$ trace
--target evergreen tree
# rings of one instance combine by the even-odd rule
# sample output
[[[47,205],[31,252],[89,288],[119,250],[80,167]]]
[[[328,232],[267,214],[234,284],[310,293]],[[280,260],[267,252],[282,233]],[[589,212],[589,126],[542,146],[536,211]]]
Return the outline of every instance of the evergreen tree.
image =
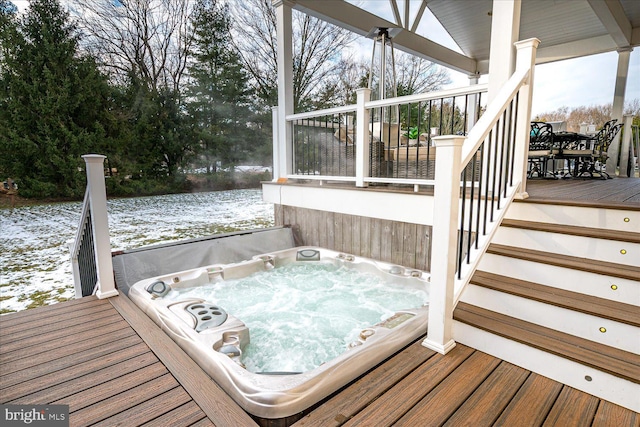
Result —
[[[16,180],[20,185],[21,195],[38,197],[76,197],[84,194],[83,154],[105,150],[107,131],[105,126],[107,106],[110,99],[106,78],[99,72],[92,58],[80,56],[78,52],[78,37],[75,26],[57,0],[32,0],[25,16],[15,18],[3,13],[3,28],[0,82],[0,171]]]
[[[196,136],[199,143],[199,152],[201,156],[201,164],[206,166],[208,172],[215,168],[218,161],[225,164],[235,164],[244,159],[255,140],[251,138],[248,125],[251,120],[251,92],[248,82],[248,77],[244,71],[237,53],[232,48],[230,33],[231,22],[228,7],[220,4],[215,0],[197,0],[195,7],[193,55],[194,61],[189,70],[192,83],[189,88],[189,110],[198,131]]]

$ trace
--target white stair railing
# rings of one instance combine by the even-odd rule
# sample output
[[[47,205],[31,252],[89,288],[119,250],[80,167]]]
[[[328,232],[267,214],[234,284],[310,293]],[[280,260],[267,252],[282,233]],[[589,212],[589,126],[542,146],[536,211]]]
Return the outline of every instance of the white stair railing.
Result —
[[[444,136],[435,138],[437,149],[434,196],[435,211],[433,225],[429,324],[424,346],[444,354],[456,346],[452,337],[453,311],[464,288],[468,283],[510,204],[516,196],[526,197],[526,167],[529,136],[529,123],[535,56],[538,40],[532,39],[516,43],[518,51],[516,70],[466,137],[456,136]]]
[[[105,156],[91,154],[82,156],[86,163],[87,187],[83,203],[81,218],[75,238],[70,244],[72,266],[75,289],[77,298],[94,294],[100,298],[107,298],[119,294],[115,287],[111,254],[104,175],[104,162]]]

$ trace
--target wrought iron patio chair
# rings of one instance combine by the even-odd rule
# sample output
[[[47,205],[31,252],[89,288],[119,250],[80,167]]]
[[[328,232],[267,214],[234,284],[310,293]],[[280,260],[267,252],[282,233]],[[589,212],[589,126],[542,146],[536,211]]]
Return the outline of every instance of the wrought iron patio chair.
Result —
[[[611,178],[609,175],[604,169],[608,156],[608,150],[611,143],[622,127],[622,123],[616,124],[617,120],[613,119],[605,123],[602,128],[594,137],[594,145],[592,159],[588,167],[588,171],[592,177],[595,172],[603,179]]]
[[[528,158],[528,178],[533,178],[535,174],[539,178],[555,177],[549,173],[548,168],[548,161],[553,159],[553,134],[551,125],[543,122],[531,122],[531,127],[529,147]]]

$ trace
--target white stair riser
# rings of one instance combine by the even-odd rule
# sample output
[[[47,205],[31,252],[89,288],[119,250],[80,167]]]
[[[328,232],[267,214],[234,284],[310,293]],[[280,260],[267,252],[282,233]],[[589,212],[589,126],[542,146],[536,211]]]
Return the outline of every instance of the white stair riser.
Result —
[[[603,209],[584,207],[578,207],[558,205],[552,205],[528,203],[513,203],[506,214],[505,218],[559,224],[615,230],[634,232],[640,232],[640,211],[630,211],[610,209]]]
[[[490,333],[455,320],[453,326],[453,339],[457,342],[479,350],[491,355],[579,390],[616,404],[636,412],[640,412],[640,385],[580,364],[531,347]]]
[[[598,239],[586,237],[553,233],[541,231],[502,226],[497,231],[492,243],[500,244],[546,252],[615,263],[636,266],[640,265],[640,244],[610,240]]]
[[[483,256],[478,269],[484,271],[518,279],[594,296],[628,304],[640,306],[640,282],[581,271],[559,267],[487,253]]]
[[[468,285],[462,296],[461,301],[518,319],[575,336],[633,353],[640,354],[640,328],[630,325],[578,312],[482,287],[474,285]],[[605,333],[601,332],[600,328],[605,328]]]

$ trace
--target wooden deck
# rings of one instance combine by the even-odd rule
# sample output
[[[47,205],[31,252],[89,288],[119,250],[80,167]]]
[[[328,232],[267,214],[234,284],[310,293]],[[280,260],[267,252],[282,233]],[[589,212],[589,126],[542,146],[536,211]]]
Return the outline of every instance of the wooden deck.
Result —
[[[612,208],[617,207],[621,208],[636,209],[640,208],[640,178],[614,178],[606,180],[594,179],[577,179],[561,180],[531,179],[527,181],[527,190],[531,201],[538,203],[558,203],[591,206],[606,206]]]
[[[126,297],[118,296],[105,301],[90,297],[0,317],[0,404],[69,404],[71,426],[99,425],[216,426],[256,426],[256,422],[244,412],[186,355]],[[416,342],[314,408],[294,425],[299,426],[403,426],[462,425],[485,426],[495,425],[622,426],[640,426],[640,414],[625,409],[545,378],[460,344],[445,357],[437,354]]]

